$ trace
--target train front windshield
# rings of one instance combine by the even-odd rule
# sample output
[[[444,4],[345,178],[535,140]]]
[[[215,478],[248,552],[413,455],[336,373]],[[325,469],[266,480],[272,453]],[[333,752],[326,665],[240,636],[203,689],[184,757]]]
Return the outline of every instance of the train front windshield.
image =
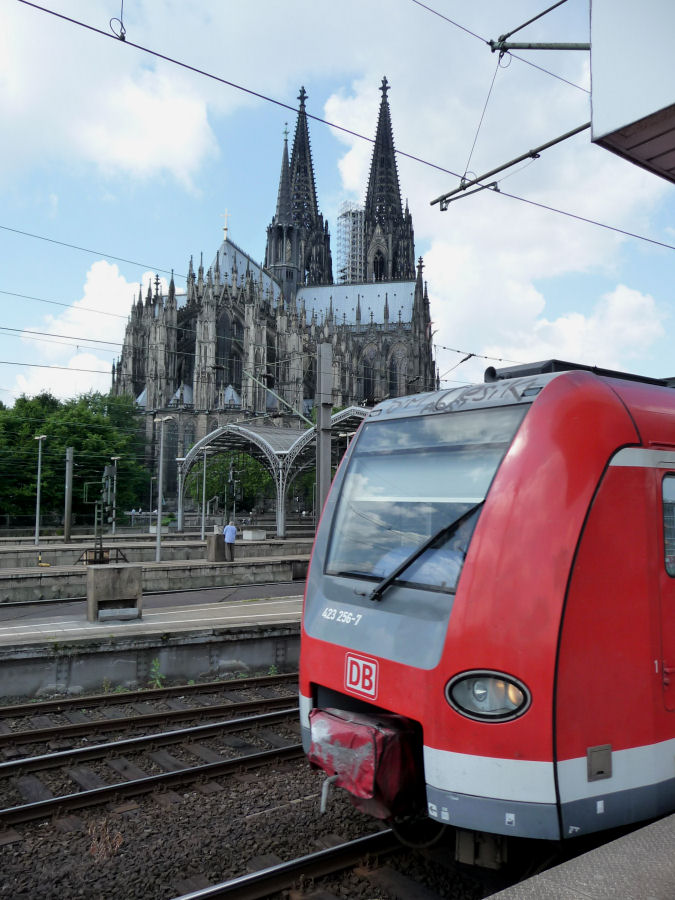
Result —
[[[479,512],[495,473],[529,406],[516,405],[369,422],[364,425],[356,441],[340,493],[326,564],[326,574],[383,580],[436,534],[442,536],[398,575],[399,581],[442,591],[454,591]]]

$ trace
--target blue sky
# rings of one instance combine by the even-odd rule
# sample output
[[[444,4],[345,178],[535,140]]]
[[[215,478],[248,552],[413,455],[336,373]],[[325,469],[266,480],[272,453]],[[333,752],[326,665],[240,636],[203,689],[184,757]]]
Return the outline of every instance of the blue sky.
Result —
[[[222,238],[223,212],[229,211],[229,236],[256,259],[263,260],[267,225],[274,213],[285,122],[293,133],[294,113],[12,0],[0,0],[0,118],[4,125],[0,161],[0,400],[48,389],[61,398],[110,387],[110,365],[119,352],[125,321],[139,282],[174,269],[179,291],[191,256],[209,265]],[[588,52],[519,53],[573,83],[569,84],[515,59],[497,70],[497,58],[480,39],[498,38],[547,6],[536,0],[427,3],[474,34],[470,35],[411,0],[260,0],[180,3],[175,0],[125,0],[124,19],[128,39],[295,107],[300,84],[308,91],[308,112],[360,133],[374,136],[382,75],[388,76],[396,148],[452,171],[482,173],[590,119]],[[670,339],[674,332],[673,251],[485,191],[455,203],[442,214],[429,201],[457,185],[457,178],[410,159],[399,158],[401,190],[412,210],[418,255],[424,255],[440,373],[446,382],[480,380],[486,365],[556,357],[659,376],[675,375]],[[592,145],[586,132],[546,152],[499,183],[503,191],[675,245],[675,187]],[[364,200],[372,145],[310,121],[319,205],[330,224],[336,258],[336,215],[342,199]],[[588,41],[588,0],[571,0],[521,33],[521,40]],[[120,12],[120,0],[47,0],[41,5],[105,31]],[[25,232],[97,251],[81,252],[16,232]],[[454,368],[467,352],[476,357]]]

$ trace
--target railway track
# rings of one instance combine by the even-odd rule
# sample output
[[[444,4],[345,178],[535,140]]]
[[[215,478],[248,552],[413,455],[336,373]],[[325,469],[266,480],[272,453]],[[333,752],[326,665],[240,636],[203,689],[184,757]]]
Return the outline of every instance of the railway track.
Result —
[[[177,900],[213,900],[224,897],[235,898],[239,900],[257,900],[290,888],[300,879],[308,881],[324,876],[338,873],[346,869],[355,867],[366,857],[391,853],[402,849],[392,830],[387,829],[284,862],[201,889],[180,896]]]
[[[205,782],[217,776],[302,756],[297,739],[297,676],[293,673],[136,691],[119,695],[107,693],[85,698],[66,698],[34,703],[24,703],[0,708],[0,793],[0,826],[9,826],[121,798],[136,796],[185,784]],[[113,735],[113,740],[102,740],[103,735]]]
[[[256,900],[273,896],[291,897],[295,900],[328,900],[351,895],[355,882],[360,883],[359,896],[370,896],[394,898],[398,900],[443,900],[448,897],[446,882],[439,892],[389,863],[398,860],[406,868],[405,861],[420,855],[402,845],[391,829],[385,829],[351,840],[335,842],[314,852],[276,863],[252,872],[182,894],[173,900],[215,900],[226,897],[232,900]],[[466,898],[484,895],[479,877],[476,881],[477,890],[465,890],[467,885],[456,885],[453,896]],[[328,886],[316,885],[316,879],[328,878]]]
[[[150,689],[120,693],[105,693],[84,698],[64,698],[34,703],[24,703],[0,707],[0,750],[4,750],[5,757],[17,752],[6,749],[38,743],[55,742],[58,746],[91,733],[117,732],[200,719],[283,708],[296,702],[297,691],[279,691],[286,685],[296,686],[297,675],[293,673]],[[246,692],[264,695],[253,699],[241,699]],[[132,709],[133,715],[124,714],[127,709]]]
[[[8,785],[25,798],[27,802],[0,808],[0,826],[7,827],[110,802],[193,783],[206,784],[216,777],[296,759],[303,757],[301,744],[269,729],[270,725],[296,724],[297,705],[280,711],[141,736],[135,738],[37,756],[16,759],[0,764],[0,790]],[[44,772],[60,771],[54,782],[61,784],[69,780],[78,790],[54,796],[45,782]],[[272,748],[262,750],[240,736],[227,743],[227,736],[236,732]],[[163,770],[149,775],[141,766],[148,763]],[[170,745],[180,748],[180,757],[159,748]],[[200,742],[206,738],[219,741],[220,750]],[[116,776],[114,783],[105,783],[102,771]],[[95,770],[82,764],[94,760],[102,764]],[[189,757],[202,761],[196,764],[185,761]],[[141,753],[142,759],[128,759]]]
[[[0,721],[8,717],[43,714],[71,709],[94,708],[135,702],[141,700],[160,700],[180,696],[195,696],[212,694],[232,689],[243,690],[262,688],[282,684],[297,684],[297,672],[269,675],[157,687],[144,688],[137,690],[113,691],[79,697],[64,697],[43,701],[32,701],[0,706]]]
[[[406,864],[406,852],[390,832],[378,832],[355,842],[348,839],[363,833],[363,818],[336,792],[328,816],[319,816],[321,778],[306,765],[298,735],[296,703],[286,709],[213,721],[41,754],[8,759],[0,764],[0,831],[6,892],[2,896],[122,896],[135,900],[164,897],[262,897],[291,888],[295,900],[315,890],[314,879],[325,878],[324,887],[340,896],[355,896],[350,887],[358,885],[358,896],[414,897],[418,900],[437,900],[448,893],[431,891],[416,883],[418,870]],[[3,791],[9,785],[18,797],[19,783],[29,795],[20,802],[2,803]],[[39,781],[43,791],[53,790],[54,796],[35,796]],[[465,894],[463,900],[476,900],[477,894]]]

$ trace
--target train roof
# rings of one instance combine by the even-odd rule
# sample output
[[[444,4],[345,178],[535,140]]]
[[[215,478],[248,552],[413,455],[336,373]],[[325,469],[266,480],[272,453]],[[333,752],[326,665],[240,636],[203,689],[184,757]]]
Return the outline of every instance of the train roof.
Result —
[[[588,371],[601,376],[662,386],[671,386],[670,380],[660,379],[583,364],[553,359],[501,368],[488,367],[485,371],[483,380],[487,383],[539,374],[552,373],[558,373],[566,371],[579,370]]]
[[[668,381],[558,360],[547,360],[541,362],[495,370],[491,367],[486,372],[484,383],[471,384],[443,390],[387,400],[381,403],[371,411],[366,421],[390,419],[429,414],[531,403],[547,384],[568,372],[582,370],[603,378],[611,378],[634,384],[636,388],[640,385],[664,388],[671,394],[671,386]],[[629,399],[624,390],[620,392],[630,407],[643,405],[644,399],[632,393]],[[675,399],[675,394],[671,400],[658,403],[671,417]]]

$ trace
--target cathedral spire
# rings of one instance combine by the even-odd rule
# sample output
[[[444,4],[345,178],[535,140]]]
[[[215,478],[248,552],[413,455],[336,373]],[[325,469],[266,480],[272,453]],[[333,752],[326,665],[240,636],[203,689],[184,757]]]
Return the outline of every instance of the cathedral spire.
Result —
[[[203,255],[203,250],[200,254],[200,264],[198,270],[198,276],[197,280],[198,292],[200,296],[203,294],[204,286],[204,278]]]
[[[299,109],[290,161],[288,164],[288,133],[285,132],[281,172],[275,217],[267,230],[266,267],[280,284],[286,300],[293,298],[299,285],[332,283],[332,263],[329,232],[318,207],[305,103],[307,95],[303,86],[298,97]]]
[[[414,251],[414,240],[411,217],[407,208],[403,214],[388,96],[389,84],[384,76],[380,89],[382,93],[365,205],[364,220],[367,280],[411,279],[415,278]]]
[[[365,206],[366,216],[372,219],[386,231],[402,217],[401,199],[394,145],[390,109],[387,96],[389,85],[385,75],[380,88],[382,94]]]
[[[291,175],[288,152],[288,130],[286,125],[284,132],[284,143],[276,213],[275,222],[282,225],[290,225],[292,221],[291,180]]]
[[[290,164],[290,181],[292,212],[296,224],[309,229],[313,227],[319,215],[316,194],[315,182],[305,104],[307,95],[305,90],[302,86],[298,98],[300,103]]]

